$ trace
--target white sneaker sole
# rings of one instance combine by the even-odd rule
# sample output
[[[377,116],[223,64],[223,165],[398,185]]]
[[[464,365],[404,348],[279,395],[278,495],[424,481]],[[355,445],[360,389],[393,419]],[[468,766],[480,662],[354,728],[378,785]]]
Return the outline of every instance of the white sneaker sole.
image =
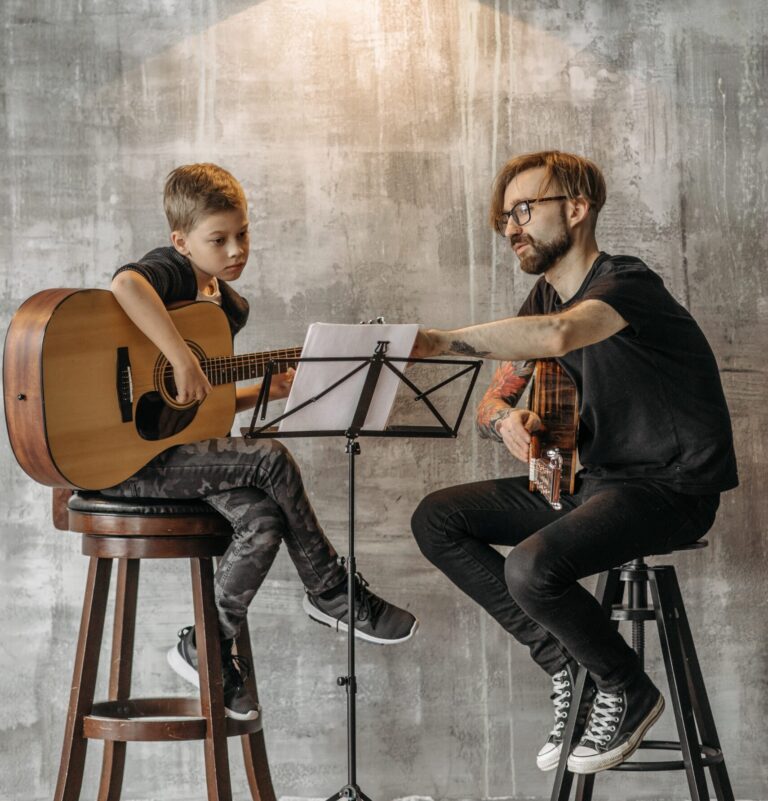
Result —
[[[571,754],[568,759],[568,770],[576,774],[592,774],[612,768],[622,763],[632,755],[639,746],[647,732],[663,713],[665,706],[664,698],[660,695],[657,702],[635,731],[630,739],[620,746],[607,752],[582,757]]]
[[[199,674],[183,658],[175,645],[167,653],[167,661],[170,667],[181,677],[199,690]],[[259,717],[261,712],[260,707],[247,713],[239,713],[225,707],[225,715],[233,719],[240,720],[253,720]]]
[[[324,613],[310,602],[308,597],[305,593],[302,603],[303,609],[311,619],[321,624],[342,632],[348,632],[348,625],[344,622]],[[414,623],[407,635],[398,639],[390,639],[378,638],[360,630],[355,627],[355,637],[365,641],[380,645],[392,645],[402,643],[408,640],[414,635],[418,628],[419,623],[418,619],[414,619]]]

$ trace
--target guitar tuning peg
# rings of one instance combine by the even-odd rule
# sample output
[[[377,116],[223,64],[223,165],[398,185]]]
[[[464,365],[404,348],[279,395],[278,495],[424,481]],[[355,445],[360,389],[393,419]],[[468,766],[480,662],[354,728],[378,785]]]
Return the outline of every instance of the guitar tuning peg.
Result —
[[[375,320],[376,323],[379,324],[385,324],[385,320],[384,320],[383,316],[378,316]]]

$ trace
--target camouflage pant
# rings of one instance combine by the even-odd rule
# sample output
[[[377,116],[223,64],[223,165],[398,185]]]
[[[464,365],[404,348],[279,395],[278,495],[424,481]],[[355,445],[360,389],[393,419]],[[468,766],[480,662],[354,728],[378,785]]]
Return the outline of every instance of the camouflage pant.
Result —
[[[215,592],[222,636],[229,638],[237,635],[250,603],[265,577],[283,540],[302,580],[308,591],[317,594],[341,583],[345,576],[343,568],[337,563],[337,554],[320,527],[305,491],[299,469],[289,451],[278,441],[271,439],[245,440],[241,438],[218,438],[175,447],[161,454],[131,478],[103,492],[108,495],[120,497],[199,498],[208,503],[230,522],[234,532],[231,544],[219,561],[215,576]]]

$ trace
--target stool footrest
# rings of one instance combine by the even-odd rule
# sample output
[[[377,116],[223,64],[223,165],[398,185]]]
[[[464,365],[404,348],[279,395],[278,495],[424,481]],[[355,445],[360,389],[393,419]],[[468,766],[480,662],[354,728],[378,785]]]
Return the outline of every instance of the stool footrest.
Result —
[[[685,770],[684,760],[639,761],[630,761],[624,762],[609,770],[622,771],[658,771]],[[639,749],[652,750],[681,751],[681,743],[673,741],[663,741],[645,740],[640,744]],[[723,761],[723,756],[721,750],[704,745],[701,745],[701,763],[705,768]]]
[[[83,718],[83,736],[87,738],[115,741],[170,741],[206,739],[207,720],[203,717],[199,698],[157,697],[104,701],[93,704],[91,713]],[[241,736],[262,730],[262,715],[254,720],[238,720],[226,717],[226,737]]]

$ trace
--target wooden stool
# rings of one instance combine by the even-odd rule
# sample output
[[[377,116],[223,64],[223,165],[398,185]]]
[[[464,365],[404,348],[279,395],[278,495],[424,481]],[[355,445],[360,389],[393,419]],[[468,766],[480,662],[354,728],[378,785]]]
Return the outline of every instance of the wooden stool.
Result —
[[[76,801],[80,797],[88,739],[105,740],[98,801],[118,801],[121,792],[127,741],[204,740],[208,801],[232,801],[226,737],[241,736],[247,776],[253,801],[275,801],[264,743],[261,718],[244,722],[225,717],[217,615],[214,599],[212,558],[225,552],[232,533],[228,523],[204,502],[148,499],[112,499],[93,492],[70,495],[66,511],[62,505],[69,492],[54,491],[54,520],[58,527],[82,533],[82,550],[90,559],[55,801]],[[130,690],[140,559],[183,558],[191,560],[194,612],[199,663],[200,699],[190,698],[130,698]],[[119,560],[108,700],[94,704],[94,695],[113,558]],[[237,654],[253,662],[246,622],[236,642]],[[257,697],[254,672],[245,680],[253,696]]]
[[[639,749],[681,752],[682,758],[653,761],[627,761],[611,769],[625,771],[685,771],[692,801],[710,801],[704,769],[708,767],[716,798],[720,801],[733,801],[734,797],[704,683],[675,570],[671,565],[649,566],[641,558],[601,574],[595,596],[614,621],[630,621],[632,625],[632,644],[643,666],[645,648],[644,625],[646,621],[656,620],[679,741],[643,740]],[[577,713],[582,702],[587,672],[580,667],[564,735],[562,752],[550,801],[568,801],[574,775],[567,770],[567,757],[576,744],[575,731]],[[575,801],[591,801],[596,774],[578,776]],[[708,546],[705,540],[677,548],[672,551],[699,549]],[[627,601],[623,600],[627,586]]]

